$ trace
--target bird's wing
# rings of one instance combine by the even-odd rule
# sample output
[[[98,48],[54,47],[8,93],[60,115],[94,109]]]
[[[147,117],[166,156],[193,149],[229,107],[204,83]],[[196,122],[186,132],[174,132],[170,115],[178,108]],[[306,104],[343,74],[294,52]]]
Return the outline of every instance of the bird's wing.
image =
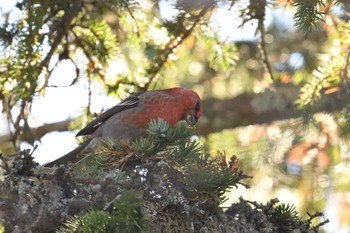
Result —
[[[89,135],[93,133],[100,125],[114,115],[124,110],[136,107],[139,103],[139,96],[130,96],[115,106],[103,113],[97,117],[92,121],[89,123],[82,129],[78,132],[76,136]]]

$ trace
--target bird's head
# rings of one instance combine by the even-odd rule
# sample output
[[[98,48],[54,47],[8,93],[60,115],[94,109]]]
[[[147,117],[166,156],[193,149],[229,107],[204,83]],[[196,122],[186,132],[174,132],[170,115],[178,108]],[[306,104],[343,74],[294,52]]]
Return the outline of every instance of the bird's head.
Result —
[[[202,108],[200,98],[197,93],[189,89],[183,88],[171,88],[173,89],[169,89],[175,94],[180,94],[181,98],[181,100],[184,112],[182,119],[186,121],[189,126],[194,126],[202,115]]]
[[[185,120],[189,126],[194,126],[198,121],[202,114],[202,110],[201,103],[199,98],[198,96],[198,101],[193,104],[195,105],[191,105],[191,108],[186,111],[185,114]]]

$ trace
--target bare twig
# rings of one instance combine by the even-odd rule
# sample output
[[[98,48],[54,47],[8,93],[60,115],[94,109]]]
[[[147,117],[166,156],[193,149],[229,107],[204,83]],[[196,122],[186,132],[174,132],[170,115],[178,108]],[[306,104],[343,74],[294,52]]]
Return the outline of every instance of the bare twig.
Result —
[[[120,166],[120,170],[123,170],[128,160],[134,156],[135,156],[135,153],[133,152],[130,153],[125,156],[125,157],[118,161],[120,165],[118,166]]]
[[[61,23],[61,27],[58,27],[57,31],[56,36],[51,46],[50,50],[42,61],[39,67],[44,68],[42,67],[47,67],[51,59],[51,58],[59,44],[61,43],[62,39],[66,34],[67,30],[75,16],[77,15],[81,8],[82,0],[74,0],[73,2],[72,0],[72,5],[65,14],[65,15]]]
[[[59,85],[61,86],[55,85],[47,85],[47,87],[56,88],[61,88],[73,86],[75,84],[76,84],[79,78],[80,70],[77,65],[74,61],[73,59],[69,58],[67,59],[70,60],[74,66],[75,68],[75,72],[76,76],[75,77],[71,82],[71,83],[64,85]],[[51,70],[50,70],[48,75],[52,75],[51,74],[55,67],[58,67],[57,66],[59,62],[57,62],[54,66],[54,68]]]
[[[92,95],[92,87],[91,89],[92,80],[91,73],[88,69],[88,76],[87,74],[88,82],[88,103],[86,112],[86,116],[89,116],[91,111]]]
[[[133,13],[129,7],[127,5],[126,8],[130,16],[133,20],[136,28],[136,33],[139,38],[140,36],[140,31],[139,26],[135,17]]]
[[[155,78],[168,60],[170,55],[174,52],[175,49],[179,46],[190,36],[194,29],[200,21],[202,18],[211,8],[210,6],[205,6],[199,13],[195,18],[195,19],[190,28],[189,28],[179,36],[179,37],[172,40],[166,45],[164,50],[161,52],[163,52],[160,56],[159,62],[155,62],[154,64],[155,64],[151,69],[153,72],[145,86],[141,88],[143,90],[141,91],[146,91],[151,83]]]
[[[265,65],[268,72],[270,76],[270,79],[273,80],[273,75],[270,63],[268,59],[268,54],[266,48],[265,33],[264,22],[264,18],[260,19],[259,18],[258,25],[258,30],[260,31],[261,35],[261,44],[260,42],[262,52],[262,56],[263,62]]]

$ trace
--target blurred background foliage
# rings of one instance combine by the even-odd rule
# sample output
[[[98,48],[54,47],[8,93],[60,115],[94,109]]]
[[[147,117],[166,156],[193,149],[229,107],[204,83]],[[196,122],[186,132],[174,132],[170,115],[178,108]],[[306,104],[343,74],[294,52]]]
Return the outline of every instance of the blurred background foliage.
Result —
[[[84,89],[85,96],[72,96],[71,99],[83,99],[86,104],[82,117],[69,126],[70,130],[81,127],[96,112],[91,109],[96,97],[112,96],[115,102],[135,92],[177,86],[189,87],[198,92],[204,101],[211,99],[221,100],[232,99],[246,93],[253,95],[291,86],[300,90],[297,100],[290,103],[295,115],[282,120],[251,125],[247,122],[242,122],[241,126],[203,135],[201,139],[209,152],[224,151],[228,155],[236,155],[240,160],[240,165],[245,172],[253,176],[250,190],[241,189],[228,194],[228,201],[237,201],[240,194],[255,201],[265,201],[277,196],[281,201],[296,204],[301,212],[323,210],[331,220],[327,231],[346,229],[350,224],[349,152],[350,110],[348,100],[339,97],[341,107],[334,109],[332,103],[322,112],[317,111],[317,106],[330,96],[349,96],[350,86],[349,74],[350,38],[350,3],[345,0],[293,0],[233,0],[229,1],[201,0],[138,0],[72,0],[23,0],[16,2],[9,12],[2,11],[2,23],[0,29],[0,96],[2,111],[8,122],[1,125],[2,131],[11,135],[0,143],[2,152],[8,151],[9,144],[15,149],[24,141],[33,143],[41,137],[32,133],[32,129],[39,126],[31,123],[31,109],[37,104],[36,99],[43,97],[52,89],[62,90],[74,86]],[[216,114],[217,109],[206,106],[202,121],[217,124],[206,113]],[[260,101],[266,109],[273,101],[267,98]],[[232,113],[242,111],[226,106]]]

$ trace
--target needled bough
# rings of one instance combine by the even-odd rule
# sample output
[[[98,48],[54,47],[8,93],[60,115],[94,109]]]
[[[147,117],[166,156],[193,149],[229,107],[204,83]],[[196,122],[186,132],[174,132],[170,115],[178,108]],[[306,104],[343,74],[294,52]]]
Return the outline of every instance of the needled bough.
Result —
[[[187,125],[185,121],[180,121],[172,128],[164,119],[160,118],[157,120],[151,120],[147,130],[147,136],[136,140],[130,144],[132,145],[116,143],[112,141],[106,141],[97,155],[97,162],[104,165],[119,166],[124,165],[128,162],[139,162],[143,163],[151,161],[158,161],[160,160],[177,162],[179,164],[193,163],[195,161],[199,160],[201,149],[198,141],[192,139],[196,129]]]
[[[70,218],[65,222],[63,227],[57,232],[60,233],[85,232],[103,233],[108,232],[147,232],[147,228],[145,225],[144,213],[142,212],[141,205],[142,204],[139,193],[135,191],[129,191],[119,196],[108,206],[108,209],[104,210],[92,210],[80,215],[77,215]]]
[[[89,157],[89,161],[82,161],[80,166],[62,165],[51,168],[42,167],[32,161],[32,157],[29,151],[23,151],[17,155],[6,157],[0,155],[1,168],[5,169],[4,179],[0,181],[0,229],[5,227],[5,232],[14,232],[17,228],[35,232],[101,232],[222,232],[256,233],[265,232],[316,232],[326,221],[314,226],[310,223],[322,213],[311,214],[307,220],[301,220],[293,206],[279,204],[275,199],[264,205],[240,199],[240,203],[234,203],[225,210],[220,207],[225,199],[225,193],[240,185],[247,186],[241,181],[248,178],[239,168],[238,160],[233,156],[229,160],[224,153],[219,152],[215,155],[206,154],[199,141],[193,140],[194,129],[182,121],[172,127],[162,119],[150,121],[146,136],[130,144],[117,144],[109,142],[95,155]]]
[[[148,136],[135,141],[130,145],[121,145],[110,143],[105,144],[105,146],[97,157],[97,163],[102,165],[102,167],[118,167],[123,170],[127,169],[131,171],[140,167],[148,167],[140,172],[150,174],[150,164],[160,163],[163,168],[161,176],[166,177],[165,183],[169,181],[178,185],[182,191],[182,195],[194,202],[207,203],[212,207],[217,207],[225,200],[224,193],[242,183],[242,179],[250,178],[232,164],[226,162],[227,158],[223,152],[213,156],[208,153],[204,153],[200,143],[194,139],[195,129],[189,126],[183,121],[178,122],[173,128],[164,120],[160,118],[150,122],[147,130]],[[147,182],[148,175],[143,179]]]

